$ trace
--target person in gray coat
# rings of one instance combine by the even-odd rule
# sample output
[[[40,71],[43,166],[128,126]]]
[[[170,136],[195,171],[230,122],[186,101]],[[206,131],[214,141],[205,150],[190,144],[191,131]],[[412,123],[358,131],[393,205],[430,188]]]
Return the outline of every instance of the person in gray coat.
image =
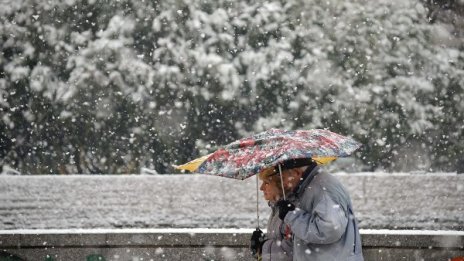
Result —
[[[284,189],[288,194],[285,200],[280,200],[276,203],[279,213],[279,218],[292,229],[293,236],[293,260],[353,261],[363,261],[361,239],[351,200],[348,193],[341,183],[332,175],[320,172],[318,166],[309,159],[288,161],[282,164],[282,177],[284,185]]]
[[[275,205],[278,200],[282,198],[281,180],[273,168],[267,169],[259,173],[259,178],[263,181],[260,189],[263,193],[264,198],[268,201],[268,203],[271,208],[271,214],[268,221],[266,235],[260,230],[255,231],[251,239],[252,252],[254,253],[255,258],[264,261],[272,261],[276,260],[283,261],[289,261],[293,260],[293,249],[292,234],[289,226],[283,223],[283,222],[279,217],[279,213]]]

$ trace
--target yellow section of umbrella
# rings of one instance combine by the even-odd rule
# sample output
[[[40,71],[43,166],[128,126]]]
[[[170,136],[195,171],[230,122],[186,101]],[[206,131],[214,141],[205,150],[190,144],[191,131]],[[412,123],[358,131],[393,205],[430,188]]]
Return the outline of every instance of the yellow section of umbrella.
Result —
[[[198,167],[212,154],[208,154],[208,155],[203,156],[181,165],[176,165],[172,166],[179,170],[187,170],[191,172],[197,171]]]
[[[311,158],[319,165],[322,165],[327,164],[335,160],[336,159],[338,158],[336,157],[315,157]]]

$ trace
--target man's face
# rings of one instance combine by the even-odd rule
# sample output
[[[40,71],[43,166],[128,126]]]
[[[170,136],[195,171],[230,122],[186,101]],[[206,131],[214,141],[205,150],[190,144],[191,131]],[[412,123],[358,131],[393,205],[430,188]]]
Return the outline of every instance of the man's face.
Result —
[[[285,191],[292,191],[297,185],[299,183],[302,176],[302,174],[301,170],[297,169],[290,169],[282,172],[284,187]]]

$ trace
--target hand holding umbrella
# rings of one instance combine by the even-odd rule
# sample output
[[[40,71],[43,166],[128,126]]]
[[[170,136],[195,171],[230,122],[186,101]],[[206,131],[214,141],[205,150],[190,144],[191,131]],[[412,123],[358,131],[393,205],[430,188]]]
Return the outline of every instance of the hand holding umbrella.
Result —
[[[252,253],[252,255],[258,259],[259,259],[259,255],[261,254],[262,246],[263,245],[265,240],[264,234],[258,227],[253,233],[250,240],[250,249]]]
[[[276,203],[276,207],[278,208],[279,212],[279,218],[282,220],[284,220],[285,217],[288,212],[291,211],[295,210],[295,206],[290,201],[283,199],[285,200],[281,200]]]

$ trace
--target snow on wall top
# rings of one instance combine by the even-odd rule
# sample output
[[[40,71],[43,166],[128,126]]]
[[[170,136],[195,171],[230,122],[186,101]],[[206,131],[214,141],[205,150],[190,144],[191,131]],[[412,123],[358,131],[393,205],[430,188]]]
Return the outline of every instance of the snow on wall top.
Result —
[[[66,176],[16,176],[0,175],[0,229],[83,229],[98,228],[102,229],[119,228],[252,228],[256,226],[256,184],[253,178],[244,181],[201,175],[158,175],[154,176],[142,175],[117,176],[113,175],[101,176],[76,175]],[[417,229],[440,230],[464,230],[464,175],[444,174],[427,175],[385,174],[360,173],[355,175],[342,174],[336,175],[350,191],[357,217],[362,229]],[[269,214],[269,208],[264,200],[260,197],[260,226],[264,227]]]

